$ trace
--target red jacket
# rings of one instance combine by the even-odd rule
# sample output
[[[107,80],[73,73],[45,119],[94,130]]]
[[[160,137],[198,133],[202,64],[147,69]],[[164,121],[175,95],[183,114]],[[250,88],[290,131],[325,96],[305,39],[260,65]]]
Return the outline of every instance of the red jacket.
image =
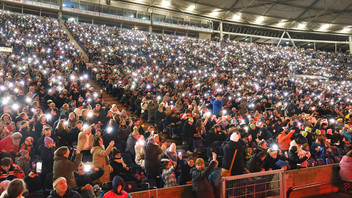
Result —
[[[19,150],[19,145],[14,145],[12,142],[12,140],[11,135],[8,135],[8,136],[1,140],[0,143],[0,152],[4,151],[9,152],[18,152]]]
[[[287,134],[283,133],[279,134],[277,138],[278,142],[278,147],[279,145],[280,150],[285,151],[283,150],[288,150],[290,146],[291,138],[294,132],[295,131],[291,131],[291,132]]]
[[[108,192],[104,194],[103,198],[128,198],[132,197],[127,193],[128,192],[122,191],[122,195],[118,195],[113,192],[113,190],[112,190],[108,191]]]

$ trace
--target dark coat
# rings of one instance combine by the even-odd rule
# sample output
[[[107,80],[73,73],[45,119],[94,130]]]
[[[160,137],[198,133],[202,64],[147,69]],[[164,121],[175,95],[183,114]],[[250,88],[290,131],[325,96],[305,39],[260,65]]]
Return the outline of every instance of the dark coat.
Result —
[[[82,198],[82,196],[78,193],[77,192],[70,189],[67,189],[66,193],[62,196],[59,196],[54,189],[52,192],[51,190],[50,195],[46,198]]]
[[[132,136],[132,132],[128,137],[127,141],[126,146],[125,152],[127,152],[131,153],[132,157],[131,155],[132,159],[135,159],[135,150],[134,148],[136,144],[137,140],[136,138]]]
[[[297,154],[298,153],[295,153],[289,152],[289,158],[288,160],[291,167],[291,169],[296,169],[298,168],[297,164],[299,164],[303,162],[309,158],[306,156],[300,159]]]
[[[76,183],[74,176],[74,172],[78,167],[80,164],[82,160],[82,154],[80,153],[76,155],[74,162],[69,161],[66,157],[59,156],[55,155],[54,157],[53,172],[53,178],[54,180],[60,177],[65,177],[66,180],[69,187],[73,188],[77,186]]]
[[[97,180],[99,178],[104,174],[104,170],[101,168],[100,167],[98,171],[92,171],[91,173],[83,174],[85,175],[80,175],[75,172],[75,178],[77,185],[77,187],[81,187],[78,189],[80,189],[86,185],[89,184],[93,186],[95,186],[94,185],[93,181]],[[80,191],[77,192],[81,193]]]
[[[229,170],[231,165],[232,159],[234,155],[235,150],[237,149],[237,153],[234,162],[231,172],[231,175],[236,175],[243,174],[245,169],[244,155],[245,153],[245,144],[241,139],[237,142],[236,142],[229,140],[223,143],[222,148],[223,148],[224,156],[222,160],[222,168]]]
[[[192,181],[192,177],[190,172],[193,167],[190,167],[187,162],[188,161],[183,161],[180,163],[181,169],[179,185],[183,185],[187,183],[185,182]]]
[[[50,148],[50,149],[44,146],[43,145],[40,149],[40,157],[42,161],[42,174],[45,175],[51,173],[52,173],[53,169],[53,164],[54,152],[54,148]]]
[[[211,161],[207,169],[201,171],[199,170],[195,167],[191,169],[192,183],[192,190],[196,192],[196,197],[199,198],[213,198],[214,196],[213,189],[209,180],[209,176],[217,166],[217,162],[213,161]]]
[[[256,172],[260,172],[262,170],[264,162],[262,161],[258,155],[259,154],[256,154],[251,157],[251,158],[248,162],[247,166],[248,170],[252,173]]]
[[[162,149],[157,145],[149,142],[145,147],[145,169],[148,177],[152,178],[156,178],[159,174],[160,170],[159,165],[159,155],[163,153]]]

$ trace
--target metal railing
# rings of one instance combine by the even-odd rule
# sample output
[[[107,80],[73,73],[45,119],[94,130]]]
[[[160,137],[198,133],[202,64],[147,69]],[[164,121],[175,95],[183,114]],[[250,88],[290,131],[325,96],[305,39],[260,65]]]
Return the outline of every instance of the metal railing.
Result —
[[[223,177],[221,181],[221,198],[261,198],[272,197],[272,198],[276,197],[285,198],[284,180],[283,177],[284,171],[280,170],[273,171],[269,171],[240,175],[227,177]]]

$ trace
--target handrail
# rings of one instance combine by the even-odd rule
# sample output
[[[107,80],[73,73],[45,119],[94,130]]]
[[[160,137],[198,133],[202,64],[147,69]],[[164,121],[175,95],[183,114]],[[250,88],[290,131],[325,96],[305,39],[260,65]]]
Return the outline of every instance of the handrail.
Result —
[[[252,177],[256,177],[268,175],[277,174],[284,172],[284,170],[274,170],[270,171],[266,171],[254,173],[251,173],[239,175],[225,177],[221,178],[225,181],[240,179],[248,178]]]

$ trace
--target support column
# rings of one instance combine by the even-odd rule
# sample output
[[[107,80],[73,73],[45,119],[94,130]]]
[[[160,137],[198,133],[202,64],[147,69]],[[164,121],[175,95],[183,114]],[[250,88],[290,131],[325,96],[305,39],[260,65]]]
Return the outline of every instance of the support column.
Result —
[[[23,5],[21,8],[21,14],[23,14]]]
[[[349,36],[349,49],[351,55],[352,53],[352,36]]]
[[[151,25],[147,28],[149,28],[149,32],[152,33],[152,26]]]
[[[295,48],[297,48],[289,33],[287,31],[286,33],[287,35]]]
[[[278,48],[286,32],[285,31],[281,34],[283,35],[281,36],[277,45]]]
[[[59,6],[58,19],[62,19],[62,15],[63,5],[63,0],[59,0],[60,4]]]
[[[164,27],[162,30],[162,34],[164,35]]]
[[[219,26],[220,30],[220,40],[223,40],[223,24],[221,21]]]
[[[337,51],[337,43],[335,43],[335,54]]]
[[[2,6],[2,10],[5,11],[5,3],[3,1]]]
[[[94,23],[94,18],[92,18],[92,26]]]
[[[251,36],[250,35],[249,39],[252,44],[253,41],[253,37]]]
[[[314,48],[315,51],[316,49],[316,42],[313,42]]]

